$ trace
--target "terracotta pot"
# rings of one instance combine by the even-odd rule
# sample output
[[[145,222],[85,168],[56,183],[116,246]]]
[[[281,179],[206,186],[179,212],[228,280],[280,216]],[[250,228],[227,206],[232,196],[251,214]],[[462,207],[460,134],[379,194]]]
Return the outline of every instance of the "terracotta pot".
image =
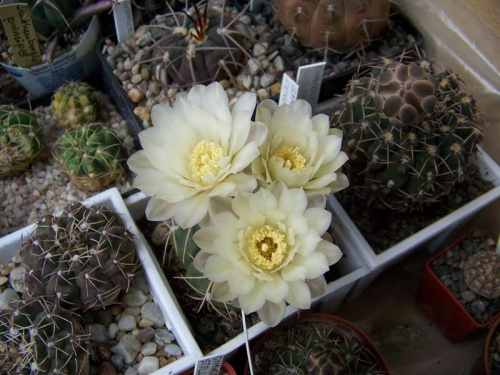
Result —
[[[221,368],[221,370],[225,371],[228,375],[236,375],[236,372],[229,362],[223,361]],[[194,368],[181,373],[181,375],[192,375],[194,372]]]
[[[383,373],[389,375],[390,373],[388,365],[376,346],[371,340],[369,336],[352,323],[339,317],[333,315],[321,313],[309,313],[295,316],[273,328],[260,337],[254,346],[251,351],[252,361],[261,349],[264,344],[272,335],[280,330],[286,324],[293,321],[303,322],[304,321],[328,321],[337,324],[339,324],[355,333],[360,338],[364,345],[373,355],[374,359],[378,362]],[[244,375],[249,375],[250,373],[248,361],[245,367]]]
[[[475,228],[460,238],[438,252],[428,260],[423,271],[419,286],[416,295],[416,301],[427,316],[434,321],[443,334],[451,341],[455,342],[461,340],[474,333],[489,326],[492,319],[484,323],[477,322],[469,313],[458,299],[453,294],[441,281],[431,268],[431,264],[437,259],[458,244],[463,241],[478,229]],[[483,233],[491,239],[490,235]]]

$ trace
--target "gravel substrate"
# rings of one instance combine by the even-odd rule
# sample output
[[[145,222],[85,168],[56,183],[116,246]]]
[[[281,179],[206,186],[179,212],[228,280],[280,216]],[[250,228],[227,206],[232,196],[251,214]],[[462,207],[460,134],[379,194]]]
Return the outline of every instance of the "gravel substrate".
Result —
[[[46,148],[40,160],[33,164],[30,169],[17,176],[0,179],[0,209],[4,212],[0,216],[0,237],[4,236],[36,221],[42,214],[56,212],[68,203],[75,201],[83,201],[96,193],[84,192],[72,183],[67,176],[63,174],[52,157],[51,153],[59,136],[64,133],[64,129],[58,126],[56,119],[51,114],[50,107],[38,107],[34,111],[45,133]],[[114,130],[123,143],[128,157],[134,150],[134,143],[127,124],[104,94],[99,93],[101,107],[99,120],[104,126]],[[132,189],[132,178],[129,173],[114,184],[122,193]]]

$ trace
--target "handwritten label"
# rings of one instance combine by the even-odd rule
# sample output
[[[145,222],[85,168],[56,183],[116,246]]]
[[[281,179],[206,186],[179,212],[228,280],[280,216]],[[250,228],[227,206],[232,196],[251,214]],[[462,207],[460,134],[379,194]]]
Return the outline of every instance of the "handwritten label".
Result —
[[[224,355],[211,355],[213,356],[208,356],[201,359],[197,360],[195,367],[194,375],[219,375],[222,364]]]
[[[317,104],[321,87],[326,62],[321,62],[319,63],[311,64],[299,67],[297,77],[297,82],[300,86],[298,94],[298,99],[303,99],[309,102],[313,110]]]
[[[279,104],[280,107],[283,104],[291,104],[297,99],[297,95],[299,91],[299,86],[289,75],[285,74],[283,76],[281,89],[280,93]]]
[[[39,45],[36,36],[28,5],[19,3],[0,6],[0,19],[3,25],[8,38],[15,61],[19,67],[29,68],[42,62]]]
[[[130,0],[120,0],[114,4],[113,10],[113,14],[115,25],[118,43],[124,42],[130,39],[134,35],[135,31],[133,17],[132,9]]]

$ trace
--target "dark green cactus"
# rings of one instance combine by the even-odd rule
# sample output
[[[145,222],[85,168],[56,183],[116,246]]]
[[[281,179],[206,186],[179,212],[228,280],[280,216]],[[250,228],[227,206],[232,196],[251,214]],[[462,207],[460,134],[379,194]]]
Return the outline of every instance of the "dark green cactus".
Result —
[[[58,374],[77,375],[89,374],[88,335],[84,334],[83,329],[74,315],[40,298],[27,301],[18,300],[11,302],[9,306],[0,311],[0,354],[1,374],[40,375]]]
[[[97,97],[93,88],[87,84],[82,82],[69,82],[58,89],[54,94],[51,104],[51,111],[61,125],[66,128],[72,129],[85,124],[93,122],[97,119],[99,105]]]
[[[100,124],[88,124],[77,128],[76,130],[70,130],[60,137],[55,148],[54,156],[63,170],[77,186],[89,191],[99,191],[124,176],[125,172],[124,164],[125,160],[121,142],[114,132],[105,128]]]
[[[357,197],[367,199],[372,206],[403,211],[419,210],[429,203],[436,202],[466,176],[471,158],[477,151],[477,146],[481,139],[481,131],[477,123],[477,112],[474,99],[463,91],[461,82],[456,75],[448,71],[437,72],[434,66],[425,60],[406,63],[399,61],[383,60],[380,65],[372,69],[369,74],[352,80],[347,89],[346,98],[332,118],[332,126],[342,129],[344,133],[344,150],[350,157],[348,173],[351,186],[358,191]]]
[[[0,176],[8,176],[17,174],[28,168],[40,155],[43,149],[44,138],[43,131],[34,115],[26,111],[7,105],[0,105]]]
[[[38,221],[29,239],[25,240],[18,254],[27,271],[25,276],[23,293],[26,298],[45,296],[55,301],[57,305],[69,309],[91,309],[105,307],[115,302],[119,294],[129,286],[137,267],[136,253],[132,234],[123,226],[117,214],[103,207],[88,208],[78,203],[67,205],[60,216],[47,215]]]

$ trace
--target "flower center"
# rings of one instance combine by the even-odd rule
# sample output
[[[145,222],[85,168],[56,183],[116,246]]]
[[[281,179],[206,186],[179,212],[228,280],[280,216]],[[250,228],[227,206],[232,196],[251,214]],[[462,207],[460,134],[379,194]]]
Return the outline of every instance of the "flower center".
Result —
[[[295,170],[298,175],[305,167],[307,161],[302,154],[300,154],[298,147],[283,146],[273,155],[278,159],[283,161],[285,167],[291,170]]]
[[[199,182],[201,182],[204,177],[209,175],[216,176],[220,169],[219,162],[222,157],[226,156],[222,147],[212,142],[208,142],[203,140],[204,141],[199,142],[192,152],[190,158],[190,167],[193,178]]]
[[[257,267],[270,271],[278,269],[283,263],[287,254],[287,245],[285,241],[285,235],[277,229],[267,225],[266,225],[254,231],[247,244],[249,245],[248,249],[250,261]]]

